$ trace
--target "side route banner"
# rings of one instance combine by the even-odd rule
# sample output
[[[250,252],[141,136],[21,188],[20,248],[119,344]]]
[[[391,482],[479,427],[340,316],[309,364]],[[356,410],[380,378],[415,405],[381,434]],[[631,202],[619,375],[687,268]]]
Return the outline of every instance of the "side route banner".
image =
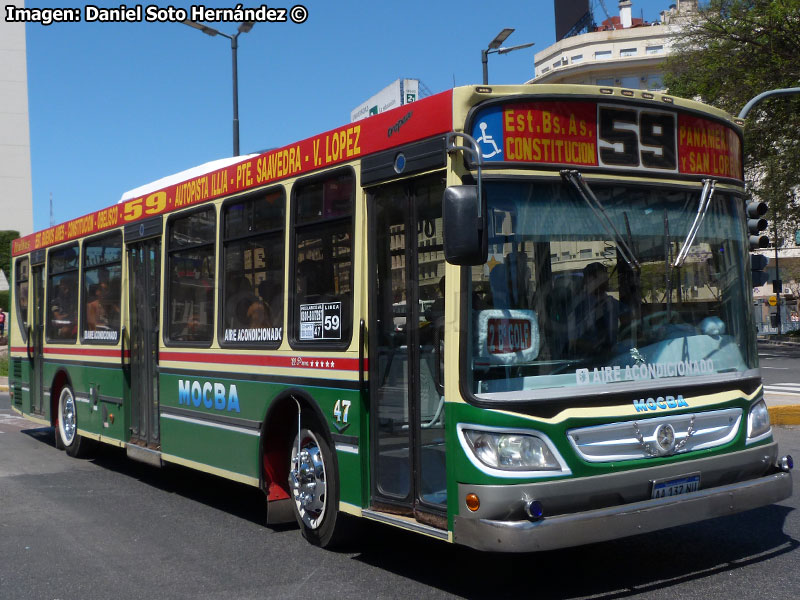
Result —
[[[15,256],[137,221],[146,218],[222,197],[363,157],[373,153],[452,131],[452,90],[435,95],[301,141],[169,186],[140,197],[129,200],[12,241],[12,252]]]

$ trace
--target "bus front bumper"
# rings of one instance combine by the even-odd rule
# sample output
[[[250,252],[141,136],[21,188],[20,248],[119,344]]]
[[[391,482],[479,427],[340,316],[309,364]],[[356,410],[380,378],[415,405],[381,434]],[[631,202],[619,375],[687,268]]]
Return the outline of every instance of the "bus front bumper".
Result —
[[[610,540],[654,531],[745,511],[777,502],[789,497],[792,492],[792,478],[789,472],[777,472],[758,478],[671,497],[647,500],[611,507],[549,517],[537,521],[527,520],[497,520],[454,516],[454,541],[477,549],[498,552],[529,552],[550,550]]]

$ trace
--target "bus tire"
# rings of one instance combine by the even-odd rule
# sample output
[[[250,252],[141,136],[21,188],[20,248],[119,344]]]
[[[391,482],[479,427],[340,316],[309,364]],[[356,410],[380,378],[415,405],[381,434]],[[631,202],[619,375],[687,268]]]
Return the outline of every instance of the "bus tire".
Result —
[[[69,385],[64,385],[59,395],[58,408],[57,438],[59,438],[61,443],[67,454],[73,457],[78,458],[85,454],[87,443],[77,432],[77,408],[74,393]]]
[[[338,510],[339,494],[339,479],[333,455],[329,446],[322,434],[315,430],[303,428],[299,434],[299,453],[298,449],[298,436],[295,436],[290,454],[289,477],[289,485],[294,513],[304,538],[311,544],[322,547],[329,547],[341,542],[343,537],[344,521]]]

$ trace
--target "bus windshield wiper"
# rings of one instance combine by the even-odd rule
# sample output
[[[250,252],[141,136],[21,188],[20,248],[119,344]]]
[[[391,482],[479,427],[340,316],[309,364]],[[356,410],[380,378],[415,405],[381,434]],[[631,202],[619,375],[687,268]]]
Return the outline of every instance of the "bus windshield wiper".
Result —
[[[682,266],[694,241],[697,233],[707,213],[717,180],[711,179],[703,179],[703,187],[697,212],[695,219],[691,226],[686,238],[672,265],[674,267],[678,267]]]
[[[614,238],[618,245],[618,252],[630,268],[640,269],[640,265],[633,252],[613,223],[606,212],[602,204],[585,181],[579,171],[565,169],[560,171],[562,178],[573,186],[581,197],[590,208],[610,237]]]

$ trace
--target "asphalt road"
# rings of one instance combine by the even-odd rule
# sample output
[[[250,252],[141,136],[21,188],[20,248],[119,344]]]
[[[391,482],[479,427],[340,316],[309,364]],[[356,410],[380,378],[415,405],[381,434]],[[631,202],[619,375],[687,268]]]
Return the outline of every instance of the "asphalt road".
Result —
[[[179,467],[157,469],[127,460],[121,450],[105,447],[91,460],[75,460],[53,448],[51,429],[42,428],[9,412],[7,394],[0,397],[0,599],[73,599],[226,598],[535,598],[794,599],[800,597],[800,491],[796,472],[793,497],[779,504],[741,514],[643,536],[543,554],[515,555],[484,554],[376,524],[368,524],[350,546],[334,553],[309,546],[294,527],[265,528],[261,495],[250,488]],[[784,450],[800,458],[800,427],[782,427],[774,431]]]
[[[771,385],[785,383],[796,383],[800,389],[800,346],[785,346],[765,344],[758,345],[759,361],[763,380],[765,385]],[[797,402],[800,404],[800,397]]]

